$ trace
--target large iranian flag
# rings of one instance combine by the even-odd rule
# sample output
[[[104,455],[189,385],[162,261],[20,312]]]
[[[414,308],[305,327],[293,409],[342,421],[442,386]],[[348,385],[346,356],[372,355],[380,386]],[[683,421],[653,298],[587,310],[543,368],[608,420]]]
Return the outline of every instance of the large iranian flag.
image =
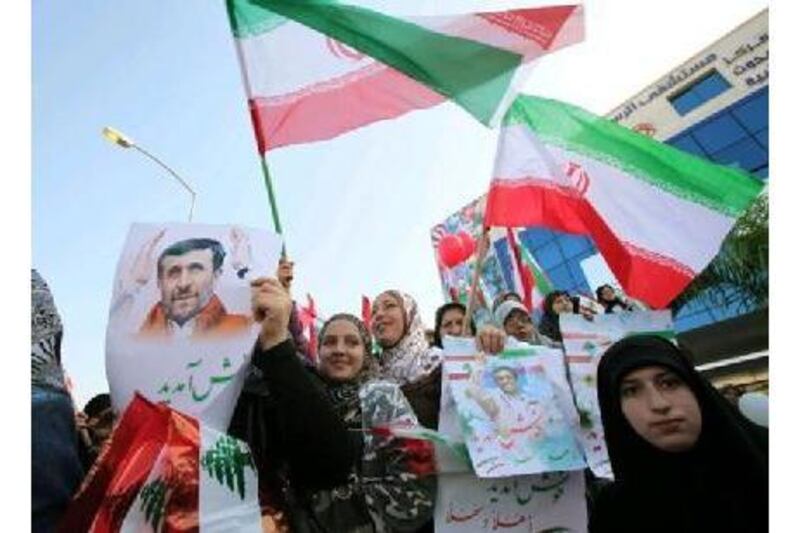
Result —
[[[486,125],[497,125],[538,57],[583,39],[583,7],[572,5],[448,16],[392,17],[364,8],[341,4],[332,0],[226,0],[260,153],[285,145],[325,140],[380,120],[391,119],[417,109],[429,108],[450,98]]]
[[[763,182],[738,170],[708,162],[565,103],[531,96],[519,96],[504,118],[487,205],[485,224],[492,226],[545,226],[557,230],[591,236],[611,269],[628,294],[658,308],[666,307],[717,254],[723,240],[737,219],[761,191]]]

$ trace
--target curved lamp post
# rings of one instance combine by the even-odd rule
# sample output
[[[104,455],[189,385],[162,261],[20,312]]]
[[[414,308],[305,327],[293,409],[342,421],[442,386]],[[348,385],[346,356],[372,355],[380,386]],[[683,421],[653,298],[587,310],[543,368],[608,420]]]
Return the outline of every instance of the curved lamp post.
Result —
[[[125,135],[113,128],[107,126],[103,128],[102,133],[107,140],[123,148],[132,148],[138,151],[159,165],[175,178],[190,194],[191,201],[188,219],[191,223],[196,197],[196,193],[181,176],[161,160],[137,144]]]

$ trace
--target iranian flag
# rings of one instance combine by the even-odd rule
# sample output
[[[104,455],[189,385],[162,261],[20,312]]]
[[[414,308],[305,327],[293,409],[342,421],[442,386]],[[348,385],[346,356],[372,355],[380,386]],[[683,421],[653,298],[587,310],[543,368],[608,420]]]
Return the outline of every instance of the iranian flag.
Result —
[[[717,254],[723,240],[737,219],[761,191],[764,183],[740,171],[708,162],[565,103],[531,96],[519,96],[504,118],[487,205],[485,224],[492,226],[544,226],[557,230],[591,236],[611,269],[628,294],[658,308],[666,307]]]
[[[413,110],[428,108],[451,99],[486,125],[498,124],[537,57],[583,40],[583,11],[580,5],[561,6],[448,16],[394,17],[356,6],[345,5],[332,0],[227,0],[227,6],[260,153],[283,146],[329,139],[377,121],[395,118]]]

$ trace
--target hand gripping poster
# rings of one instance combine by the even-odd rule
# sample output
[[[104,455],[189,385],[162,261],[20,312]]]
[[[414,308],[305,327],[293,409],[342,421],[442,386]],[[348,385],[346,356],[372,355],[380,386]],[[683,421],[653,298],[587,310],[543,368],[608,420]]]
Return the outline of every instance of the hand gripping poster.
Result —
[[[506,350],[499,356],[488,357],[478,353],[468,344],[450,345],[445,353],[444,369],[474,470],[479,477],[503,477],[512,475],[583,469],[586,465],[575,436],[579,417],[570,400],[561,350],[537,346],[520,345],[516,348]]]
[[[452,443],[463,443],[470,430],[463,425],[452,396],[449,375],[446,370],[443,374],[439,431],[452,445],[437,448],[438,484],[434,523],[436,532],[457,532],[461,533],[506,531],[510,533],[526,533],[551,531],[576,532],[587,532],[587,513],[583,471],[558,471],[498,478],[480,478],[476,476],[467,456],[453,452]],[[553,373],[557,398],[568,406],[572,402],[563,364],[563,357],[559,355],[542,362]],[[473,356],[476,352],[473,339],[445,337],[444,345],[447,355],[455,358]],[[573,408],[573,427],[573,433],[577,417]],[[458,372],[454,372],[455,382],[461,381]],[[536,347],[532,351],[542,353],[542,348]]]
[[[638,311],[615,314],[599,314],[589,321],[579,315],[560,315],[560,324],[568,369],[580,422],[579,438],[589,466],[596,476],[612,479],[613,476],[605,442],[597,394],[597,367],[602,356],[613,343],[629,335],[648,333],[674,337],[673,324],[671,311]]]
[[[258,330],[250,311],[250,281],[256,277],[275,274],[281,248],[281,238],[269,232],[235,226],[188,224],[133,224],[129,232],[116,272],[106,338],[106,370],[115,411],[122,412],[137,391],[151,401],[165,404],[197,419],[213,429],[225,432],[241,387]]]

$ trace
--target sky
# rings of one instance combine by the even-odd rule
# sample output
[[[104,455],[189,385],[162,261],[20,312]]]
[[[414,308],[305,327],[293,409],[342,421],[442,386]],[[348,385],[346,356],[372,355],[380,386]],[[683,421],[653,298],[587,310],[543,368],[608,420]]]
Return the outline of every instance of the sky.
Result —
[[[268,203],[223,0],[138,0],[134,2],[35,0],[32,5],[32,130],[31,231],[32,263],[49,282],[65,326],[63,363],[74,383],[78,405],[107,388],[104,358],[105,332],[113,275],[128,228],[134,222],[186,221],[189,203],[186,193],[159,168],[139,154],[110,145],[99,134],[106,124],[121,130],[176,169],[198,192],[194,222],[240,225],[272,229]],[[423,321],[431,327],[435,310],[443,301],[429,231],[435,224],[487,191],[498,132],[486,129],[457,107],[447,104],[358,130],[330,141],[279,149],[268,154],[288,253],[296,261],[293,296],[302,302],[310,291],[324,316],[343,311],[360,314],[361,295],[373,297],[386,288],[402,289],[418,299]],[[587,40],[539,61],[523,92],[561,99],[602,115],[767,6],[765,0],[672,0],[668,2],[597,0],[585,2]],[[538,0],[361,0],[352,2],[391,13],[441,14],[549,4]]]

